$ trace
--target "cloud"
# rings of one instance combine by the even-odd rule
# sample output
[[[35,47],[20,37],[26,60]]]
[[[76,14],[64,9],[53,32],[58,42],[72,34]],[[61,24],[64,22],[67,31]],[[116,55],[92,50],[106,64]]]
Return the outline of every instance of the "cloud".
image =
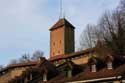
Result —
[[[77,48],[79,41],[79,37],[82,32],[88,23],[92,24],[96,24],[103,13],[107,10],[111,10],[115,9],[119,2],[119,0],[72,0],[72,2],[69,0],[64,0],[64,8],[66,17],[71,21],[76,28],[75,33],[76,31],[75,39],[76,37],[76,48]]]
[[[46,56],[49,56],[49,29],[59,18],[59,9],[60,11],[59,4],[59,0],[0,0],[0,63],[3,64],[7,64],[12,58],[16,58],[20,57],[20,55],[26,52],[31,53],[36,50],[39,49],[44,51]],[[65,0],[64,2],[64,6],[66,17],[76,28],[76,41],[78,41],[79,37],[80,34],[88,22],[89,23],[96,23],[96,20],[97,22],[99,16],[101,15],[104,10],[108,9],[112,9],[117,6],[118,2],[118,0],[114,1],[115,0]],[[7,60],[2,60],[5,59]]]
[[[49,44],[49,33],[47,32],[51,22],[50,23],[50,18],[46,16],[45,8],[44,8],[47,2],[47,0],[11,0],[0,0],[0,36],[1,41],[0,42],[0,57],[4,59],[7,58],[6,62],[2,62],[0,63],[5,63],[9,61],[9,57],[18,57],[23,53],[27,52],[28,50],[33,49],[30,51],[38,50],[36,49],[40,49],[44,51],[45,51],[46,47],[48,47],[48,44],[45,45],[47,46],[40,44],[48,42]],[[17,56],[14,54],[18,54],[16,52],[17,50],[19,54]],[[4,52],[10,52],[8,53],[2,53]],[[46,36],[46,37],[44,36],[45,34]],[[39,46],[40,45],[42,46]]]

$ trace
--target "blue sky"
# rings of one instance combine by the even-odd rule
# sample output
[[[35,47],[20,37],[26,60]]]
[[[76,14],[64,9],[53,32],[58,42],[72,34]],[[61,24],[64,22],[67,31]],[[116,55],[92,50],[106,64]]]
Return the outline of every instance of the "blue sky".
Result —
[[[27,53],[31,54],[35,51],[37,50],[41,50],[44,51],[44,54],[47,58],[49,55],[49,29],[59,18],[59,14],[60,10],[59,6],[60,4],[59,0],[0,0],[0,65],[4,65],[9,63],[11,61],[9,60],[15,59],[21,57],[22,54]],[[76,28],[75,34],[76,32],[75,39],[76,43],[78,43],[79,37],[80,34],[85,27],[88,23],[92,23],[95,24],[98,20],[102,13],[106,10],[111,10],[117,7],[120,0],[64,0],[63,2],[64,4],[65,16]]]

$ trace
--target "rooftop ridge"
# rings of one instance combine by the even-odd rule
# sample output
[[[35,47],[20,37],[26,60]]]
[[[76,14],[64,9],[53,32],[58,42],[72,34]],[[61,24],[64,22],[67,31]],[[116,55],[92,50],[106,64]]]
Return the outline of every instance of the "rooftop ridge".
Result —
[[[50,31],[61,27],[62,26],[69,26],[74,29],[76,28],[65,18],[62,18],[60,19],[49,29]]]

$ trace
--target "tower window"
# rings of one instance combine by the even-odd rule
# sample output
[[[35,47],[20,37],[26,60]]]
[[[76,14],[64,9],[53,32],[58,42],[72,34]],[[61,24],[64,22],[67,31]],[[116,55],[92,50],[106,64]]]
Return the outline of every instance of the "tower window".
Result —
[[[57,52],[60,53],[60,51]]]
[[[53,42],[54,47],[55,46],[55,42]]]
[[[61,44],[61,39],[59,43]]]

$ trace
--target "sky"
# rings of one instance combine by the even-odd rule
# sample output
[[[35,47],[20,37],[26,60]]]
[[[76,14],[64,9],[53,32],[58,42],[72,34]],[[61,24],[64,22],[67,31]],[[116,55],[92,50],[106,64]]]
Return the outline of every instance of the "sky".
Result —
[[[7,65],[12,59],[16,59],[21,57],[21,55],[26,53],[31,55],[34,51],[39,50],[43,51],[44,52],[44,56],[49,57],[49,49],[50,35],[49,28],[50,28],[59,20],[60,12],[60,0],[0,0],[0,65]],[[65,12],[65,18],[76,27],[75,32],[75,43],[77,44],[78,43],[80,34],[81,34],[86,25],[89,23],[95,24],[104,12],[104,11],[108,10],[112,10],[118,6],[120,0],[63,0],[63,9]],[[76,48],[77,48],[77,46],[76,44]]]

